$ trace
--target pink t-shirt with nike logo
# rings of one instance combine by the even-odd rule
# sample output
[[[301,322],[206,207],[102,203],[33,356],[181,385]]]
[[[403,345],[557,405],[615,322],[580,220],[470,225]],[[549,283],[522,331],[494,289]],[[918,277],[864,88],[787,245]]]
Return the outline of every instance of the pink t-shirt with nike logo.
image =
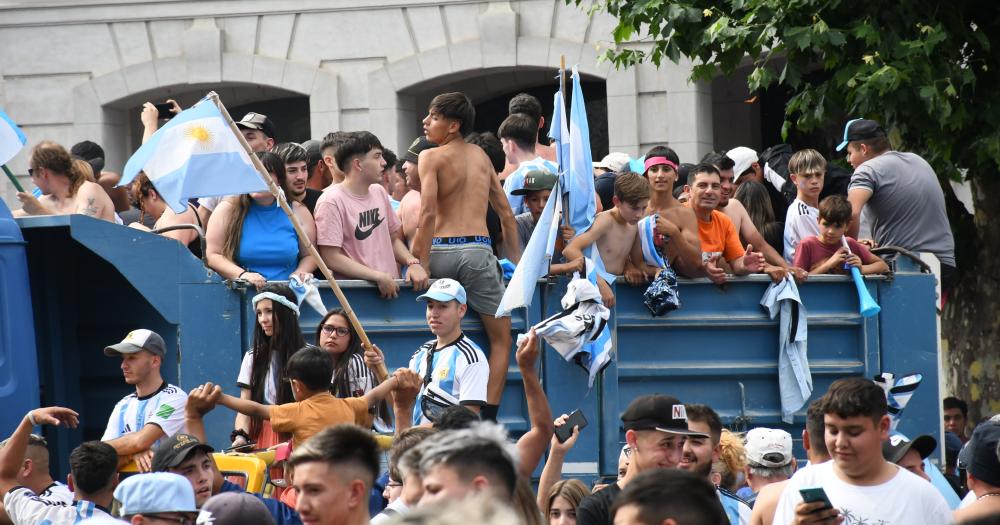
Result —
[[[393,253],[391,235],[401,228],[399,219],[391,207],[388,194],[380,184],[372,184],[366,196],[353,195],[337,184],[327,188],[317,201],[314,213],[317,231],[317,245],[322,246],[340,247],[348,257],[372,269],[386,273],[396,278],[400,278],[400,270]],[[334,278],[349,278],[334,271]]]

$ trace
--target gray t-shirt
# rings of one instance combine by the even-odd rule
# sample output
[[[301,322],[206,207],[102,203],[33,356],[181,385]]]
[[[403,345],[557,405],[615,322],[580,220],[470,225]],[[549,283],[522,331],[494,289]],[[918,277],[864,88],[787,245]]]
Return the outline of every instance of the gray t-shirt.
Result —
[[[913,251],[934,253],[942,264],[955,267],[954,241],[946,212],[944,195],[933,169],[924,159],[913,153],[889,151],[861,164],[852,175],[849,190],[864,189],[873,193],[866,204],[871,220],[871,228],[874,239],[881,246],[892,245]]]
[[[530,212],[525,212],[515,216],[515,220],[517,227],[522,252],[523,252],[528,243],[536,223]]]

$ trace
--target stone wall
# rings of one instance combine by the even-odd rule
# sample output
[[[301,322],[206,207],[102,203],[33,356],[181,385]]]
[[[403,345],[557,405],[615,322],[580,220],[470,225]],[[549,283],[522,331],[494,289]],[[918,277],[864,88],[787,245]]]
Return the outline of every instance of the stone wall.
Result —
[[[84,139],[96,140],[106,149],[108,170],[119,169],[137,145],[134,131],[141,102],[182,95],[191,100],[214,88],[230,106],[270,97],[297,95],[309,98],[311,130],[315,138],[335,129],[370,129],[392,148],[404,147],[417,131],[428,98],[453,86],[463,86],[474,100],[483,100],[555,73],[561,55],[585,75],[607,81],[609,149],[636,155],[655,144],[670,143],[684,160],[699,158],[713,143],[711,85],[687,83],[689,68],[668,63],[658,70],[647,65],[619,72],[597,58],[610,42],[614,20],[604,13],[592,16],[559,0],[496,1],[370,0],[362,6],[343,0],[235,0],[226,2],[124,1],[88,5],[0,7],[0,105],[24,130],[32,143],[46,138],[68,145]],[[9,164],[28,184],[26,150]],[[4,182],[0,195],[10,204],[13,189]]]

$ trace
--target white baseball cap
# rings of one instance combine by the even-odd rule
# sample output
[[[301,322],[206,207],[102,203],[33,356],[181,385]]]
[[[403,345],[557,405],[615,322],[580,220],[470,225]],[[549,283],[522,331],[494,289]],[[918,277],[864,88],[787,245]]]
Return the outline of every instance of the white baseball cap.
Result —
[[[734,161],[734,182],[738,181],[741,175],[751,168],[752,164],[759,162],[757,151],[747,147],[741,146],[731,149],[725,155]]]
[[[783,430],[760,427],[750,430],[746,435],[746,442],[745,449],[747,458],[751,463],[770,468],[784,467],[792,461],[792,439],[790,434]]]
[[[435,281],[425,293],[417,297],[417,301],[425,301],[429,299],[444,302],[455,300],[462,304],[466,304],[466,292],[463,286],[455,280],[448,278],[443,278]]]

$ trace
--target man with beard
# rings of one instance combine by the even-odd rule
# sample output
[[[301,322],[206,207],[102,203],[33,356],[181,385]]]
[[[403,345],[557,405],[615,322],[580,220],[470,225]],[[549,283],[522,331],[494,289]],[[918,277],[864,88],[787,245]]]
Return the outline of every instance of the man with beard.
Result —
[[[691,429],[684,404],[674,397],[656,394],[639,397],[632,401],[621,417],[625,431],[625,437],[631,452],[627,471],[624,477],[582,500],[577,509],[577,525],[613,525],[612,504],[620,492],[642,472],[660,468],[677,468],[681,460],[685,439],[710,439],[709,433]]]
[[[308,156],[306,149],[295,143],[283,143],[275,147],[273,152],[283,159],[287,178],[284,186],[288,199],[304,204],[312,215],[318,200],[323,191],[307,187],[309,177]]]
[[[702,404],[687,404],[686,408],[688,428],[694,435],[689,435],[684,443],[679,468],[693,472],[708,479],[711,473],[712,463],[718,459],[721,451],[720,445],[722,430],[721,420],[716,412],[709,406]],[[716,491],[731,525],[749,525],[752,510],[742,499],[724,489],[717,486]]]

